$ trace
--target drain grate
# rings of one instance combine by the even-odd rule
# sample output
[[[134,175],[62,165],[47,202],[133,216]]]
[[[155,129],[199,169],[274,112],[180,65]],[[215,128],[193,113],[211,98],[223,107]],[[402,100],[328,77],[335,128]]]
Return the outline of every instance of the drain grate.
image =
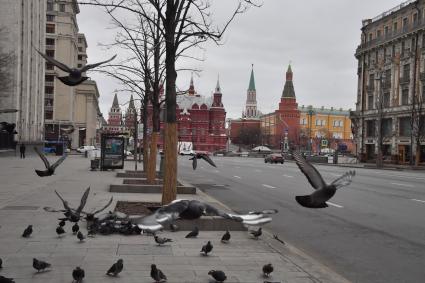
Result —
[[[0,209],[1,210],[36,210],[40,207],[36,206],[6,206]]]

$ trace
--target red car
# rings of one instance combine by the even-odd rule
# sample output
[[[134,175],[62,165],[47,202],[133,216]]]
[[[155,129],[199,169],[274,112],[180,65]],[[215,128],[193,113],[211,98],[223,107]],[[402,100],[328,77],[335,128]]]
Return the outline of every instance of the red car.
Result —
[[[283,164],[284,163],[284,159],[282,155],[280,154],[270,154],[266,156],[264,160],[265,163],[279,163]]]

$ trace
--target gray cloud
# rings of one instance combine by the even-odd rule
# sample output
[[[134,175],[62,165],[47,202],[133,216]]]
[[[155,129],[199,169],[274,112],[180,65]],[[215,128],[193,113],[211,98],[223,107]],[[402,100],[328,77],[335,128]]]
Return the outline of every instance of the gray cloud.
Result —
[[[245,14],[238,17],[230,27],[223,40],[224,45],[220,46],[210,43],[205,46],[206,52],[194,50],[196,54],[206,57],[204,62],[179,62],[179,66],[189,66],[202,69],[199,77],[195,76],[195,87],[199,94],[211,95],[216,83],[218,72],[223,94],[223,100],[228,117],[239,118],[244,106],[251,67],[254,63],[254,68],[259,109],[264,113],[277,109],[285,79],[285,73],[290,60],[294,74],[294,83],[298,104],[332,107],[354,108],[357,88],[357,64],[354,53],[360,39],[361,19],[371,18],[401,3],[399,0],[376,0],[372,1],[360,0],[265,0],[262,8],[252,8]],[[80,31],[86,34],[89,46],[88,50],[89,62],[94,62],[107,58],[113,52],[102,49],[97,44],[109,42],[113,39],[114,31],[107,28],[111,21],[100,8],[81,6],[81,12],[78,17]],[[106,117],[113,98],[113,90],[121,87],[117,82],[100,74],[90,73],[91,77],[97,81],[101,94],[100,105],[102,111]],[[230,14],[229,0],[213,0],[212,5],[215,20],[220,21]],[[177,84],[180,89],[188,89],[191,72],[179,72]],[[129,99],[127,94],[122,94],[119,98],[121,103]]]

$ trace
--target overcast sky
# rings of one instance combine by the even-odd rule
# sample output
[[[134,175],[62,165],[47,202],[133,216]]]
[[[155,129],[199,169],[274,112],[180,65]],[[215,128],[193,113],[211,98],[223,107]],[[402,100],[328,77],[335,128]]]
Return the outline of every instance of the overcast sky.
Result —
[[[268,113],[277,109],[285,81],[285,73],[290,61],[294,75],[294,85],[298,104],[342,108],[346,109],[355,107],[357,78],[357,64],[354,53],[360,41],[361,19],[372,18],[403,2],[396,0],[265,0],[262,8],[252,8],[233,22],[226,34],[222,45],[209,44],[205,45],[206,51],[193,51],[205,58],[204,62],[191,62],[191,66],[202,69],[201,74],[194,76],[195,89],[200,95],[212,95],[219,73],[224,105],[228,118],[239,118],[244,107],[251,69],[251,64],[254,64],[258,109],[264,113]],[[78,16],[79,31],[85,33],[88,43],[88,63],[103,60],[111,54],[97,44],[111,42],[115,33],[110,28],[110,20],[103,10],[96,7],[80,6],[81,12]],[[106,119],[113,98],[113,91],[120,88],[120,84],[112,79],[96,73],[90,73],[91,78],[97,81],[100,93],[100,107]],[[219,26],[228,15],[235,2],[230,0],[212,0],[214,17]],[[189,88],[190,72],[179,72],[177,82],[179,89]],[[121,104],[129,99],[127,94],[123,93],[118,97]]]

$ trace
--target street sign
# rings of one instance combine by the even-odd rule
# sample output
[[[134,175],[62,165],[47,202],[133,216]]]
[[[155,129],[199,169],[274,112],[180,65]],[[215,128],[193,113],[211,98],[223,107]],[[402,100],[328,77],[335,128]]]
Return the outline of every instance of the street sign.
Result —
[[[323,147],[327,147],[328,145],[328,141],[325,139],[324,138],[321,142],[321,146]]]

